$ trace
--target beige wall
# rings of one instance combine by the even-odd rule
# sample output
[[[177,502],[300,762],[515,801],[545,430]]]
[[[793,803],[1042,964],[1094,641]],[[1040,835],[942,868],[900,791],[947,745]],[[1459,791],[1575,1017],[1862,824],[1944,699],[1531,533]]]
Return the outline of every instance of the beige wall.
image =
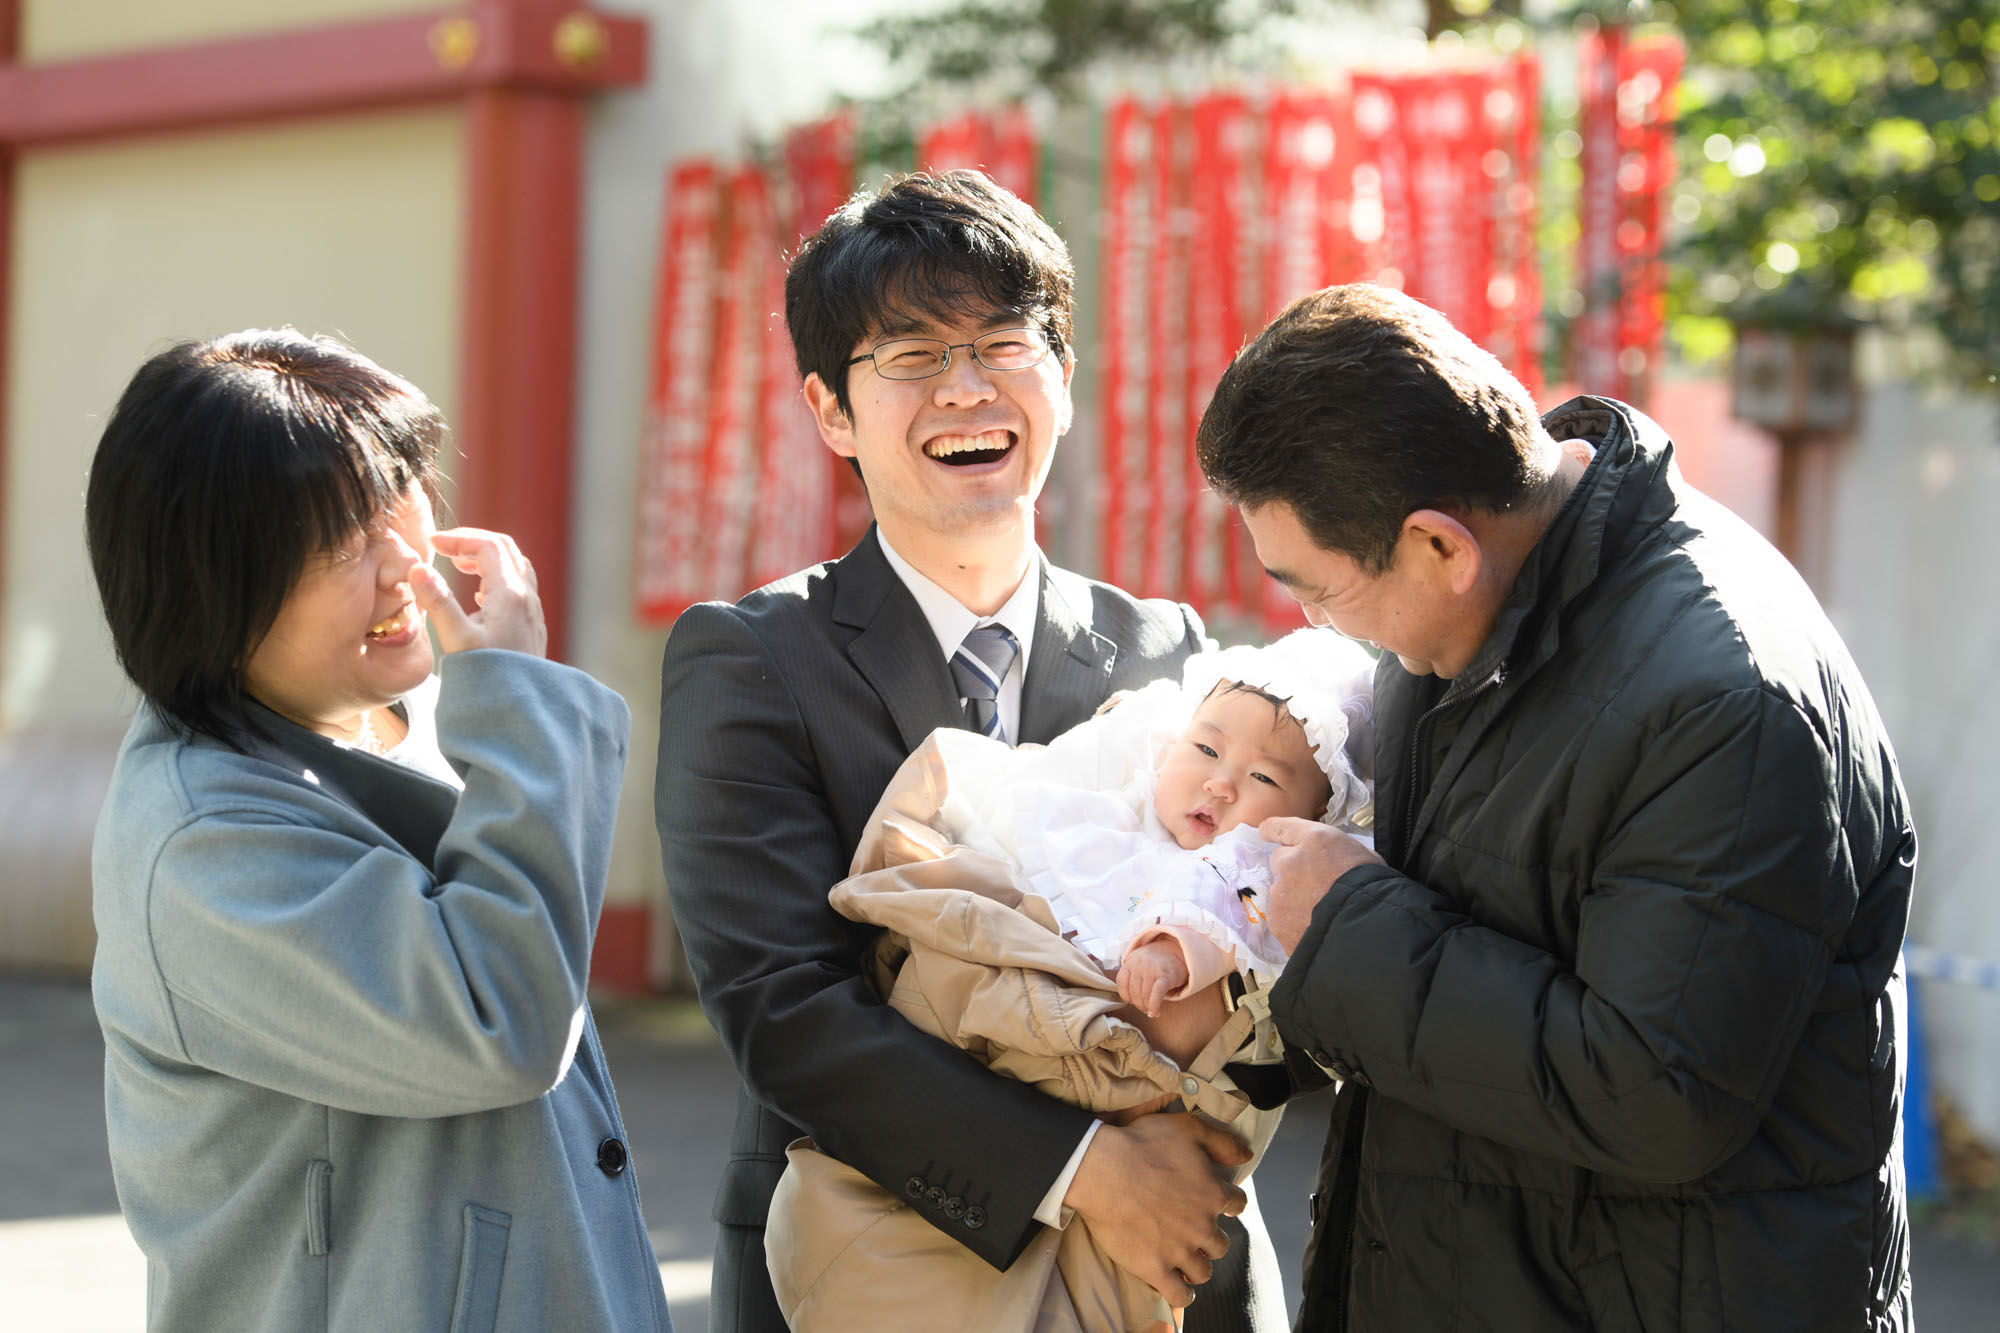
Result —
[[[0,961],[88,962],[87,845],[107,770],[102,761],[134,705],[102,630],[82,539],[82,497],[88,462],[104,419],[137,364],[174,341],[278,324],[337,334],[425,389],[449,416],[456,396],[462,207],[461,120],[453,110],[366,116],[25,154],[17,168],[7,351],[4,508],[0,508]]]
[[[29,154],[17,168],[7,379],[4,568],[0,570],[0,728],[35,721],[96,721],[129,707],[102,639],[81,543],[81,486],[102,420],[140,360],[174,341],[276,323],[343,335],[368,354],[418,383],[449,413],[456,384],[461,191],[459,121],[453,112],[427,112]]]
[[[66,60],[162,45],[178,45],[386,14],[440,9],[438,0],[226,0],[25,0],[21,8],[20,59],[26,63]]]

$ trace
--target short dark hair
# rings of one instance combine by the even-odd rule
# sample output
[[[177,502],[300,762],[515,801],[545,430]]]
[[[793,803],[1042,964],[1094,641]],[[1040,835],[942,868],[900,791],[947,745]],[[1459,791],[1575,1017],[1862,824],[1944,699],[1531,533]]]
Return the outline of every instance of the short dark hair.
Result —
[[[336,340],[283,329],[244,331],[206,342],[185,342],[148,359],[125,388],[96,449],[87,485],[85,523],[90,558],[118,661],[144,698],[179,727],[236,745],[238,733],[259,731],[245,711],[244,668],[312,557],[338,547],[388,509],[416,483],[435,492],[435,458],[447,431],[442,415],[417,388]]]
[[[801,378],[815,374],[832,389],[840,409],[851,416],[847,362],[858,345],[918,316],[942,321],[1013,313],[1046,333],[1058,359],[1069,359],[1074,268],[1065,243],[1032,207],[979,171],[957,169],[893,177],[878,192],[858,191],[803,244],[790,264],[785,289],[785,314]]]
[[[1539,446],[1544,435],[1533,400],[1514,375],[1437,312],[1399,292],[1367,283],[1327,288],[1299,299],[1278,316],[1226,369],[1197,431],[1198,460],[1211,485],[1231,504],[1254,508],[1276,500],[1290,504],[1308,535],[1323,549],[1343,553],[1374,574],[1391,565],[1404,518],[1419,508],[1504,512],[1539,498],[1547,480]]]

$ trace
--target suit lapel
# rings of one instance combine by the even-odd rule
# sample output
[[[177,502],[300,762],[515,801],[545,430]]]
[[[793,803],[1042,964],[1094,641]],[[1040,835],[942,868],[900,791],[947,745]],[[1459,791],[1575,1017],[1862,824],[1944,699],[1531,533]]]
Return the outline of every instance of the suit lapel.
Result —
[[[858,631],[847,647],[847,657],[886,705],[907,751],[914,751],[935,728],[965,726],[964,712],[936,638],[917,603],[889,565],[872,528],[837,566],[832,617],[836,624]]]
[[[1045,558],[1038,561],[1041,574],[1038,619],[1023,689],[1019,740],[1028,743],[1045,743],[1090,716],[1109,694],[1117,646],[1091,630],[1079,609],[1087,613],[1090,595],[1088,585],[1079,577],[1051,567]]]

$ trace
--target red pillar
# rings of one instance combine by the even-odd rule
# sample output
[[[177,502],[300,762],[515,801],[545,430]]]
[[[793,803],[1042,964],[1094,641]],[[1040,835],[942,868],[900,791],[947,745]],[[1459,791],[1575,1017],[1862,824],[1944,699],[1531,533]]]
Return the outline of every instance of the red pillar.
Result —
[[[538,90],[494,87],[468,97],[466,128],[467,174],[461,378],[455,420],[459,458],[456,521],[509,532],[535,566],[548,625],[550,656],[560,658],[566,653],[568,622],[582,109],[575,96]]]

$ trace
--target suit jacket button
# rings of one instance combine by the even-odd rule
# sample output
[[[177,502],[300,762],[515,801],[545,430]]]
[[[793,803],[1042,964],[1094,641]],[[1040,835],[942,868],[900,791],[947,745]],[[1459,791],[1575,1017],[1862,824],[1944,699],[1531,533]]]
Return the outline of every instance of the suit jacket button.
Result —
[[[906,1180],[905,1189],[906,1196],[913,1200],[921,1200],[924,1196],[927,1185],[926,1181],[920,1176],[913,1175]]]
[[[596,1162],[598,1166],[607,1176],[616,1177],[625,1170],[628,1160],[628,1154],[625,1146],[617,1137],[607,1137],[599,1143]]]
[[[964,1200],[956,1195],[946,1199],[943,1206],[943,1210],[947,1218],[955,1220],[960,1219],[966,1211],[966,1205]]]
[[[933,1186],[926,1191],[924,1198],[926,1205],[934,1210],[938,1210],[943,1207],[947,1196],[941,1187]]]
[[[967,1208],[962,1223],[969,1229],[981,1229],[986,1223],[986,1214],[984,1209],[975,1205]]]

